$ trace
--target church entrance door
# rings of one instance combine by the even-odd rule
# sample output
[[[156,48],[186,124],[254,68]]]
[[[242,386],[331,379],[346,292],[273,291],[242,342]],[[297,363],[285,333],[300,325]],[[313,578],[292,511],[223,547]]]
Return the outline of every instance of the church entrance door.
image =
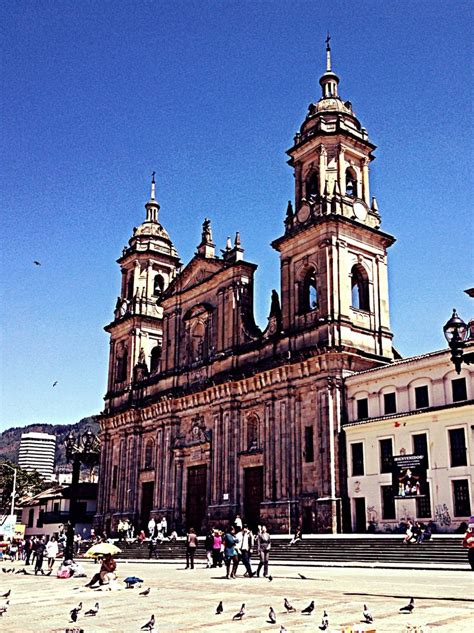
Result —
[[[193,527],[198,535],[201,531],[203,522],[205,518],[207,505],[206,501],[207,493],[207,465],[191,466],[187,470],[187,484],[186,507],[186,522],[187,528]]]
[[[244,468],[244,520],[253,531],[257,531],[257,527],[260,523],[260,505],[263,500],[263,467]]]
[[[141,517],[140,515],[141,523],[140,528],[144,530],[147,534],[147,527],[151,512],[153,508],[154,486],[154,482],[143,482],[142,485],[141,512]]]

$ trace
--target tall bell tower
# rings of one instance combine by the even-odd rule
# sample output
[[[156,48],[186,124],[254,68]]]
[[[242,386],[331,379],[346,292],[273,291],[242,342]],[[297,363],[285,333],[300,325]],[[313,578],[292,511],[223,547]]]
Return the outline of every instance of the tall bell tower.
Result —
[[[128,395],[134,382],[143,377],[158,372],[160,368],[162,343],[162,326],[163,310],[159,303],[163,293],[175,276],[180,264],[178,254],[167,232],[159,222],[158,217],[160,206],[156,199],[155,171],[153,172],[150,198],[146,204],[146,219],[141,225],[133,229],[133,234],[117,262],[120,266],[122,277],[120,294],[117,299],[113,321],[104,328],[110,335],[108,390],[105,397],[106,409],[128,402]]]
[[[295,137],[293,146],[288,150],[289,164],[294,169],[295,187],[294,204],[288,202],[284,235],[273,242],[273,247],[280,252],[281,272],[281,295],[283,328],[288,334],[295,349],[314,345],[326,349],[349,349],[375,359],[389,360],[393,358],[389,317],[387,266],[387,248],[396,240],[380,229],[381,219],[375,198],[371,197],[369,168],[375,148],[354,112],[350,101],[343,101],[339,95],[339,78],[332,69],[330,41],[329,35],[326,41],[326,70],[320,79],[321,97],[317,102],[309,105],[307,115]]]

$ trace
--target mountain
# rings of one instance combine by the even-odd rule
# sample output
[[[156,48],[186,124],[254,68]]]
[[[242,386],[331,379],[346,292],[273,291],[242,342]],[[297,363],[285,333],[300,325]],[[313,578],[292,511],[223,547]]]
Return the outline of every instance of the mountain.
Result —
[[[56,460],[55,467],[60,469],[61,471],[68,470],[65,452],[65,440],[68,434],[72,432],[74,435],[83,434],[89,427],[93,433],[98,433],[99,427],[96,416],[91,416],[82,419],[78,422],[74,424],[55,425],[47,424],[32,424],[25,427],[13,427],[4,431],[0,435],[0,461],[9,460],[17,464],[19,445],[20,447],[21,434],[29,432],[42,432],[56,435]]]

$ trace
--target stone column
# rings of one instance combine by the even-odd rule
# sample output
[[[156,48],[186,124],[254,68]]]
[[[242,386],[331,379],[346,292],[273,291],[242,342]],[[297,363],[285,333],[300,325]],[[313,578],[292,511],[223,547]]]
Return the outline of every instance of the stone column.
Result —
[[[326,179],[327,159],[327,150],[322,143],[319,147],[319,192],[321,196],[324,194],[325,183]]]
[[[340,190],[342,195],[344,195],[346,190],[345,179],[345,169],[346,169],[344,153],[344,147],[341,143],[338,147],[338,160],[337,158],[338,177]]]
[[[273,461],[274,457],[273,448],[273,435],[271,425],[271,412],[270,403],[265,403],[264,414],[264,497],[266,501],[271,500],[273,495],[273,487],[272,483],[273,475]]]
[[[300,162],[297,162],[294,167],[295,187],[295,210],[298,211],[300,207],[300,203],[302,195],[302,184],[301,180],[302,174],[302,166]]]
[[[184,459],[181,455],[175,457],[175,489],[174,493],[175,507],[175,518],[180,525],[182,523],[183,513],[182,497],[183,495],[183,465]]]
[[[370,198],[369,175],[369,159],[364,157],[362,164],[362,179],[363,199],[366,204],[370,207]]]

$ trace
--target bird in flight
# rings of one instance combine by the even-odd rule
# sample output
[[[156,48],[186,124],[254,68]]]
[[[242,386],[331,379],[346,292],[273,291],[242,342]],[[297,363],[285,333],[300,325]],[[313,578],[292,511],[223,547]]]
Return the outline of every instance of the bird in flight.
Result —
[[[287,630],[282,624],[280,628],[280,633],[287,633]]]
[[[139,593],[140,596],[148,596],[150,594],[151,588],[152,587],[148,587],[147,589]]]
[[[363,613],[362,615],[365,623],[373,623],[373,617],[370,612],[365,603],[363,609]]]
[[[409,604],[399,609],[401,610],[398,610],[402,613],[411,613],[414,609],[414,597],[410,598]]]
[[[311,602],[306,608],[301,611],[301,613],[306,614],[311,614],[314,609],[315,606],[314,601],[311,601]]]
[[[223,610],[223,603],[221,600],[217,606],[216,611],[216,615],[218,615],[222,614]]]
[[[241,620],[245,614],[245,603],[243,603],[241,607],[240,611],[233,616],[233,620]]]
[[[141,627],[141,630],[145,630],[152,631],[155,627],[155,617],[156,616],[152,615],[149,621]]]
[[[11,593],[11,589],[9,589],[6,593],[0,596],[2,598],[8,599],[7,598],[9,597]]]
[[[58,383],[57,379],[55,382],[54,380],[52,387],[55,387]]]
[[[268,615],[268,619],[271,624],[275,624],[276,622],[276,614],[273,608],[270,606],[269,614]]]
[[[99,610],[99,604],[100,603],[96,602],[94,607],[85,612],[85,616],[96,616]]]
[[[39,261],[35,260],[34,261],[33,263],[37,266],[41,266],[41,263]]]

